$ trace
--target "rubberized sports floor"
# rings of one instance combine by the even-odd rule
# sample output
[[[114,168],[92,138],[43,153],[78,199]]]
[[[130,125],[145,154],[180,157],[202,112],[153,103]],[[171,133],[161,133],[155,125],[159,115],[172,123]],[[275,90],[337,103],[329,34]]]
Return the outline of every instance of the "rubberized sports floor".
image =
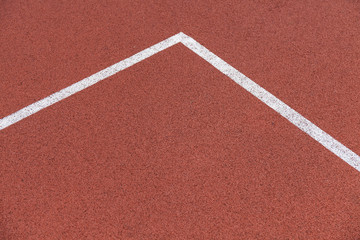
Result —
[[[0,239],[340,239],[360,240],[360,2],[351,0],[327,1],[37,1],[15,1],[0,1],[0,208]],[[178,40],[165,48],[169,38]],[[288,113],[282,102],[292,110]],[[99,81],[84,87],[90,81]]]

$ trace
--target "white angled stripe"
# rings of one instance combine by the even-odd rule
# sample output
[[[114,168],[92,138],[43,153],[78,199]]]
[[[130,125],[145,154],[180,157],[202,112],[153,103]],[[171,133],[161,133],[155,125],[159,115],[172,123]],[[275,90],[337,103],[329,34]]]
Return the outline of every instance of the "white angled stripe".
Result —
[[[28,106],[0,120],[0,130],[1,130],[31,115],[47,107],[68,97],[93,85],[104,79],[109,77],[155,54],[180,42],[182,34],[177,34],[146,49],[134,55],[115,64],[92,75],[61,90],[51,95]]]
[[[268,106],[273,109],[293,124],[306,133],[326,148],[360,172],[360,157],[307,119],[263,88],[247,77],[210,51],[190,37],[181,32],[136,54],[82,80],[51,95],[26,107],[0,120],[0,130],[1,130],[45,108],[80,91],[137,63],[155,54],[180,42],[238,84]]]
[[[284,117],[293,124],[306,133],[325,147],[360,172],[360,157],[352,151],[308,120],[300,114],[253,81],[227,63],[190,37],[182,33],[182,43],[217,69],[230,78],[257,98]]]

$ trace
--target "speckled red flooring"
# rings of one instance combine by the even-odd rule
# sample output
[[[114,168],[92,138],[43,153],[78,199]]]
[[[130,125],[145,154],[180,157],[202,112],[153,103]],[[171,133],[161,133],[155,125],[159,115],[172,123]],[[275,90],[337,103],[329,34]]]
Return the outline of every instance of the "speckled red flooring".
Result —
[[[320,145],[185,47],[176,45],[5,129],[0,132],[1,205],[0,232],[1,239],[342,239],[360,239],[360,173]],[[192,2],[184,1],[99,1],[53,2],[1,1],[0,6],[0,119],[30,104],[181,31],[191,36],[355,152],[360,155],[359,137],[360,133],[360,60],[360,5],[355,1],[265,1]]]

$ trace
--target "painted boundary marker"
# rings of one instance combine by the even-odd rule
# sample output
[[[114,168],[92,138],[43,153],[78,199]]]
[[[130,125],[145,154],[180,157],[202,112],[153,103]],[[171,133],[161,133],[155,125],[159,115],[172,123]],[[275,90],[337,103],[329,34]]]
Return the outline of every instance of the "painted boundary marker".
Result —
[[[181,43],[205,60],[221,72],[230,78],[257,98],[289,121],[303,131],[330,151],[339,157],[360,172],[360,157],[352,151],[297,112],[280,100],[227,63],[192,38],[181,32],[150,47],[128,58],[117,63],[63,89],[22,109],[10,115],[0,119],[0,130],[1,130],[43,109],[99,82],[139,62],[178,43]]]

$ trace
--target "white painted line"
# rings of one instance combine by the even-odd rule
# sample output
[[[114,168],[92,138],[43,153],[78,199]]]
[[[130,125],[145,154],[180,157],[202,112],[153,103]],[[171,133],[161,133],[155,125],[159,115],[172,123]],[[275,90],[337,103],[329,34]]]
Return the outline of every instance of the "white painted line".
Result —
[[[280,100],[237,70],[210,51],[196,41],[192,38],[182,33],[182,38],[181,42],[186,46],[217,69],[230,78],[257,98],[284,117],[293,124],[306,133],[325,147],[360,172],[360,157],[352,151],[311,122]]]
[[[10,115],[0,119],[0,130],[1,130],[31,115],[47,107],[68,97],[93,85],[139,62],[180,42],[182,34],[177,34],[150,47],[128,58],[117,63],[94,74],[61,90],[20,110]]]
[[[234,68],[210,51],[190,37],[181,32],[136,54],[97,73],[55,93],[16,112],[0,120],[0,130],[5,128],[35,113],[92,85],[153,55],[180,42],[238,84],[264,103],[284,117],[293,124],[306,133],[329,150],[360,172],[360,157],[314,124],[263,88]]]

